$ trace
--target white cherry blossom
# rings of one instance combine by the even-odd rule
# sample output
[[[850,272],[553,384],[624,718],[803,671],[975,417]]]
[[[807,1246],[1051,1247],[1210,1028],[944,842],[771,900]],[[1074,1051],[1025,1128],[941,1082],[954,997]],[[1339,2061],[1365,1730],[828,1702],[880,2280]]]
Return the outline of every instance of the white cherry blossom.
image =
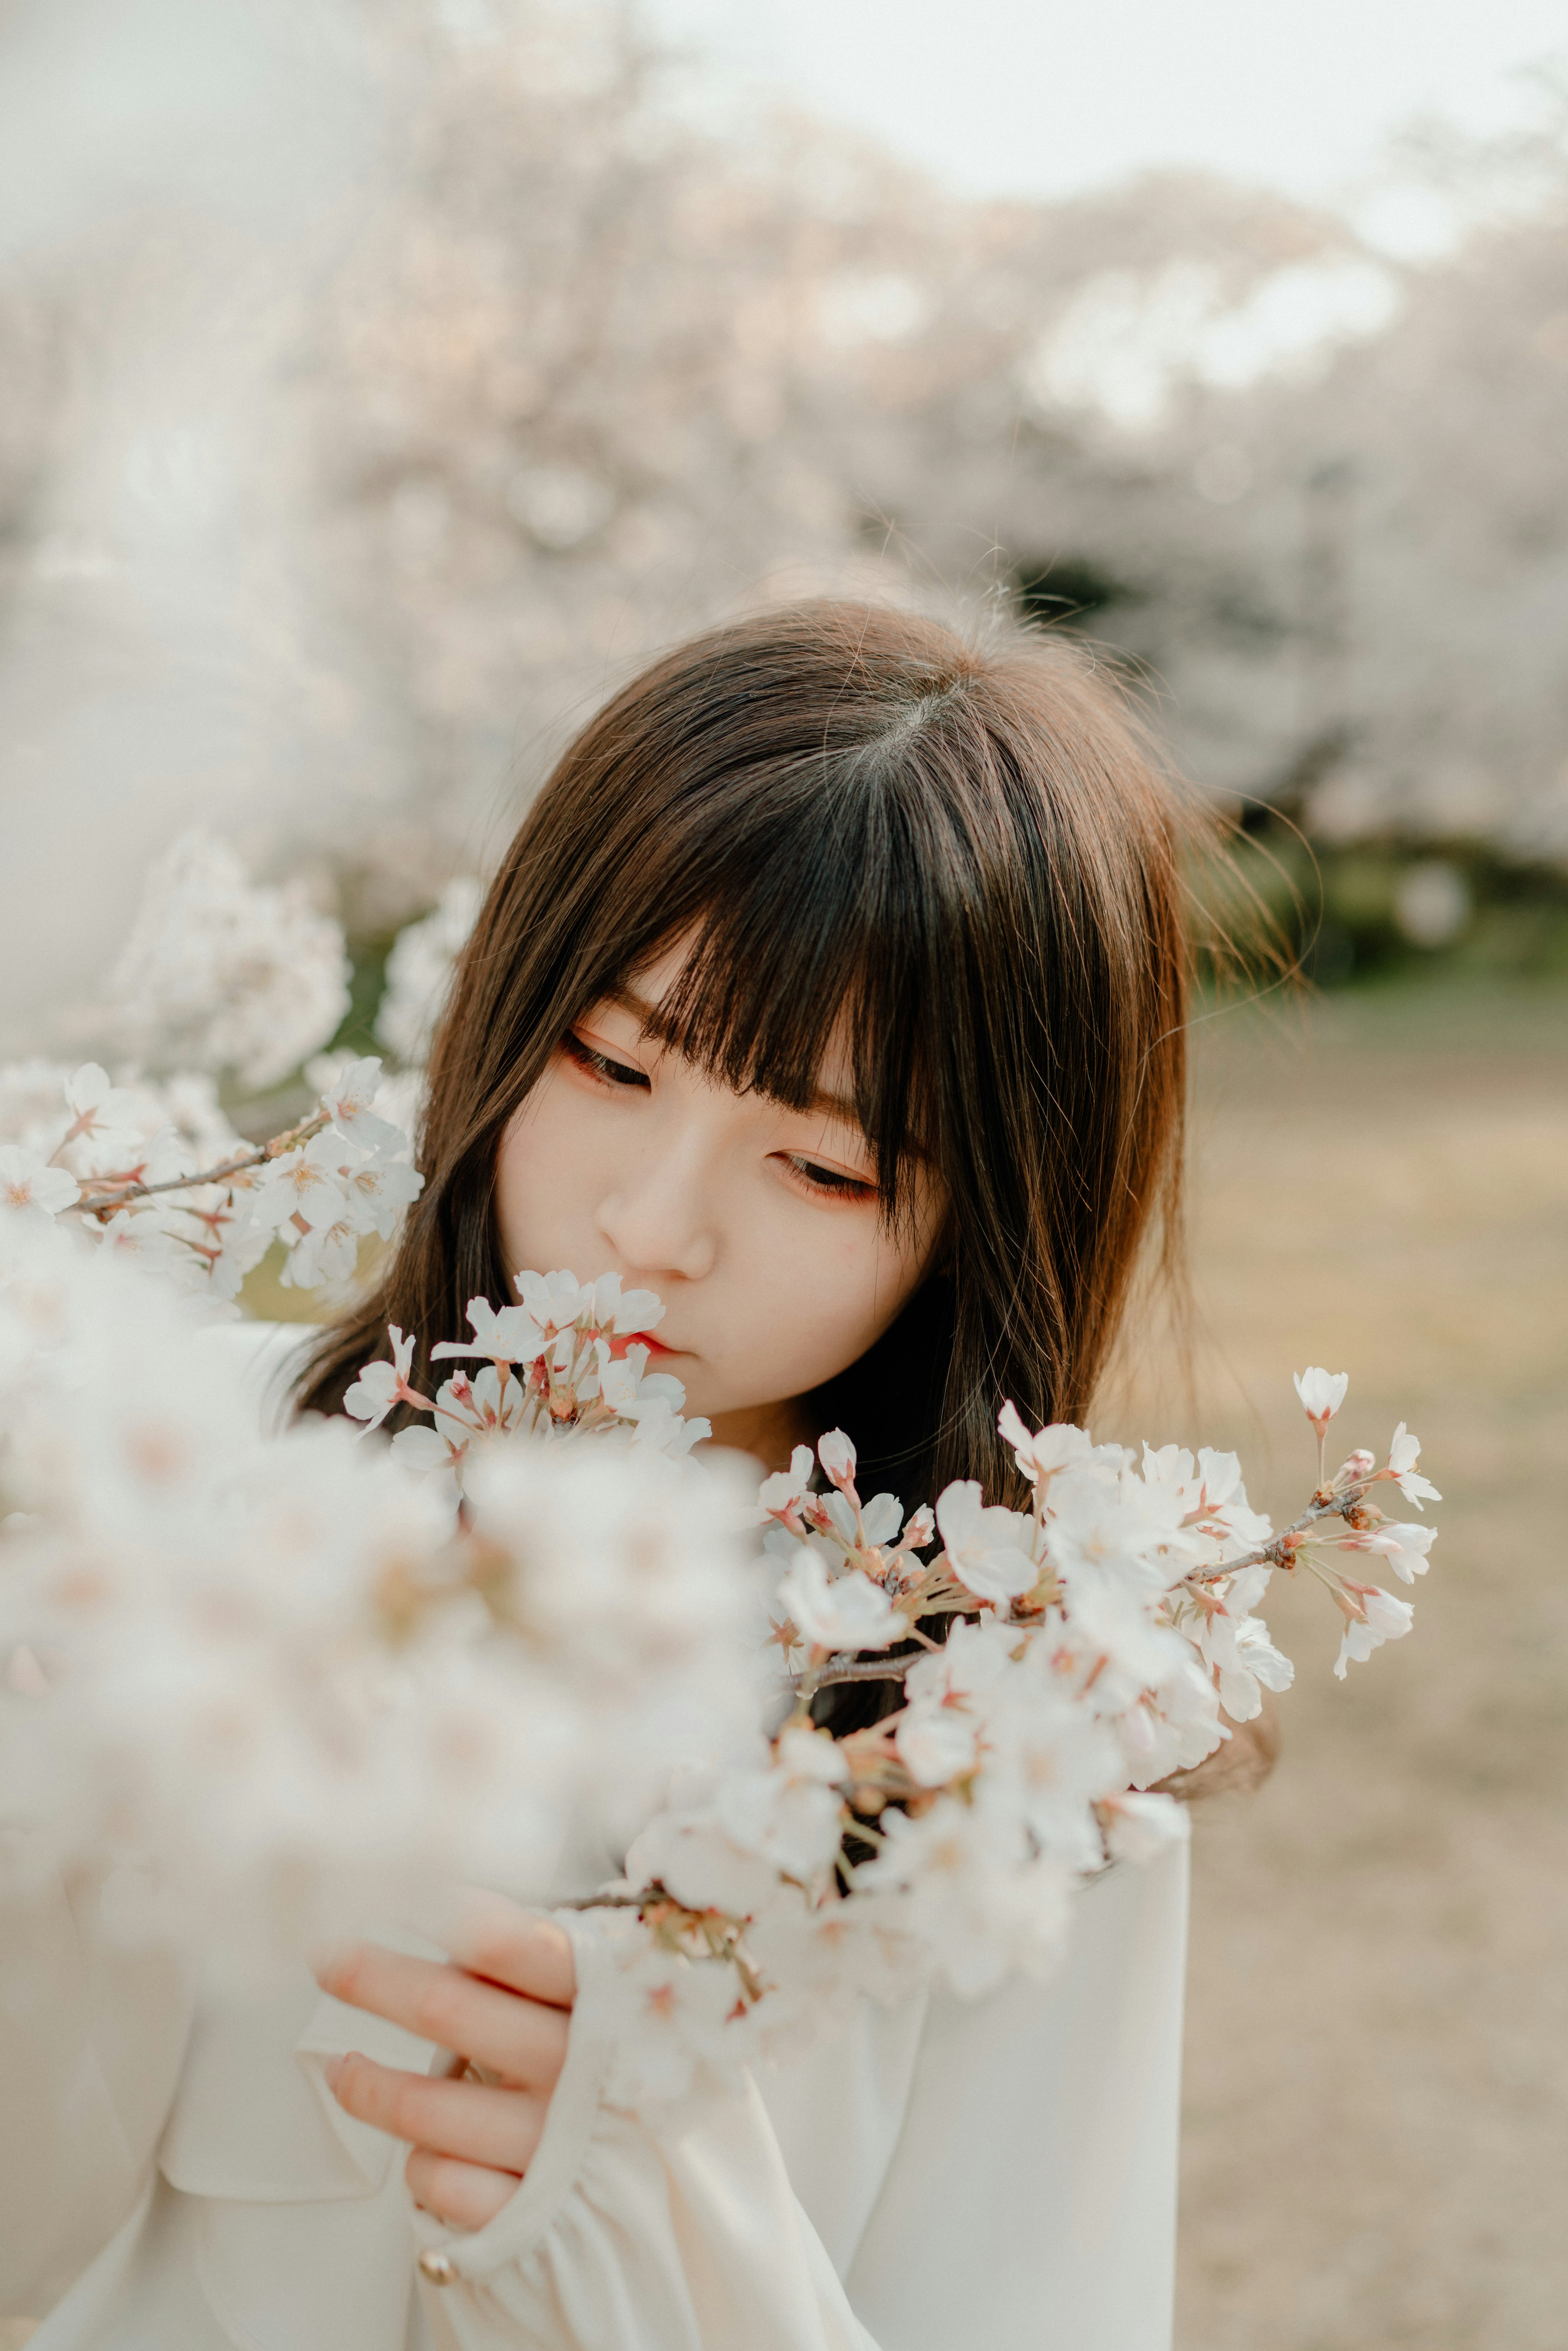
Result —
[[[1427,1572],[1429,1552],[1438,1531],[1428,1526],[1402,1522],[1388,1522],[1371,1531],[1353,1533],[1340,1546],[1343,1549],[1369,1552],[1385,1558],[1396,1574],[1408,1583]]]
[[[279,1277],[280,1286],[305,1289],[349,1283],[357,1270],[361,1227],[351,1214],[340,1212],[329,1222],[315,1223],[290,1247],[288,1257]]]
[[[854,1511],[846,1496],[837,1493],[822,1498],[846,1540],[868,1550],[893,1544],[899,1535],[904,1515],[898,1497],[884,1491],[874,1496],[861,1506],[858,1528]]]
[[[402,1210],[418,1197],[423,1184],[423,1176],[401,1156],[404,1140],[394,1133],[392,1141],[377,1145],[371,1156],[359,1163],[340,1165],[337,1173],[347,1200],[350,1219],[359,1233],[373,1232],[389,1241],[397,1230]]]
[[[1003,1508],[985,1506],[979,1482],[963,1479],[948,1486],[936,1500],[936,1518],[952,1574],[979,1599],[992,1603],[1010,1600],[1029,1591],[1039,1580],[1040,1567],[1032,1553],[1032,1523],[1027,1516]]]
[[[1004,1676],[988,1697],[984,1733],[986,1764],[979,1800],[1022,1821],[1033,1844],[1080,1870],[1092,1870],[1101,1856],[1091,1810],[1097,1798],[1125,1786],[1124,1759],[1113,1727],[1089,1709],[1071,1679],[1055,1671],[1042,1651],[1032,1646],[1016,1669]]]
[[[1010,1401],[1002,1405],[998,1423],[999,1433],[1013,1449],[1017,1466],[1033,1486],[1058,1469],[1090,1458],[1094,1448],[1087,1432],[1071,1424],[1054,1424],[1031,1434]]]
[[[388,1331],[393,1352],[392,1362],[379,1361],[365,1364],[343,1398],[344,1412],[363,1423],[365,1435],[379,1426],[393,1407],[408,1392],[408,1376],[416,1343],[413,1334],[406,1335],[394,1324]]]
[[[590,1285],[591,1302],[589,1311],[595,1329],[625,1337],[654,1329],[666,1311],[663,1301],[651,1290],[622,1290],[622,1276],[607,1273]]]
[[[899,1758],[916,1782],[925,1787],[945,1786],[964,1778],[977,1767],[980,1753],[981,1723],[977,1716],[956,1705],[915,1702],[906,1707],[897,1719],[894,1734]]]
[[[77,1202],[80,1196],[79,1186],[62,1169],[51,1166],[36,1152],[15,1144],[0,1145],[0,1214],[45,1225]]]
[[[102,1226],[99,1246],[106,1254],[165,1276],[194,1281],[200,1279],[199,1270],[188,1249],[183,1249],[176,1231],[171,1229],[171,1218],[149,1208],[138,1214],[121,1208]]]
[[[465,1312],[474,1332],[474,1343],[441,1342],[431,1347],[432,1359],[482,1357],[506,1364],[528,1362],[543,1353],[549,1341],[529,1310],[522,1305],[496,1310],[483,1298],[469,1300]]]
[[[826,1562],[815,1550],[803,1551],[779,1584],[777,1598],[805,1641],[826,1651],[882,1650],[906,1635],[908,1619],[895,1610],[885,1590],[858,1568],[830,1580]]]
[[[422,1476],[456,1470],[465,1447],[434,1428],[413,1424],[400,1430],[392,1437],[392,1450],[405,1468]]]
[[[817,1450],[824,1472],[834,1486],[841,1490],[852,1487],[857,1465],[856,1448],[841,1429],[826,1433],[819,1441]]]
[[[593,1317],[595,1310],[593,1285],[582,1285],[570,1270],[561,1270],[544,1274],[530,1270],[518,1272],[514,1278],[519,1297],[547,1338],[573,1328],[582,1320]]]
[[[119,1149],[141,1138],[142,1131],[140,1116],[141,1104],[135,1092],[112,1085],[106,1071],[99,1064],[89,1063],[78,1068],[63,1087],[64,1100],[73,1114],[72,1128],[63,1141],[89,1140],[103,1148]]]
[[[1266,1625],[1248,1610],[1268,1577],[1268,1570],[1248,1569],[1217,1590],[1213,1606],[1198,1613],[1198,1621],[1190,1636],[1216,1677],[1221,1703],[1232,1719],[1240,1722],[1254,1719],[1261,1710],[1263,1687],[1279,1693],[1291,1687],[1294,1677],[1293,1664],[1270,1640]]]
[[[1414,1467],[1421,1452],[1420,1441],[1408,1432],[1402,1421],[1397,1426],[1391,1443],[1388,1459],[1388,1473],[1399,1486],[1406,1499],[1421,1507],[1425,1500],[1441,1500],[1440,1492]]]
[[[1071,1871],[1051,1855],[1030,1856],[1021,1831],[987,1811],[943,1795],[917,1817],[896,1812],[884,1816],[885,1841],[879,1855],[857,1873],[857,1884],[907,1895],[909,1924],[921,1935],[955,1990],[964,1996],[979,1997],[1014,1972],[1045,1975],[1060,1955],[1068,1930],[1074,1882]]]
[[[1407,1635],[1413,1623],[1414,1608],[1378,1587],[1349,1585],[1343,1602],[1346,1614],[1340,1651],[1333,1670],[1337,1678],[1344,1679],[1348,1662],[1364,1662],[1379,1646]]]
[[[602,2094],[608,2104],[638,2111],[679,2115],[688,2100],[710,2089],[734,2069],[730,2052],[739,2037],[733,2027],[734,1991],[729,1970],[703,1962],[702,1956],[642,1934],[628,1921],[613,1920],[609,1928],[612,1963],[595,1988],[610,2055]]]
[[[829,1733],[789,1726],[781,1733],[768,1769],[727,1774],[720,1782],[715,1802],[716,1815],[734,1841],[745,1850],[769,1862],[785,1876],[805,1884],[817,1878],[834,1863],[841,1841],[843,1792],[849,1768],[837,1744]]]
[[[329,1134],[319,1136],[273,1161],[250,1204],[256,1222],[275,1227],[295,1218],[308,1226],[335,1223],[347,1217],[348,1201],[340,1176],[340,1146]]]
[[[957,1618],[939,1648],[912,1660],[904,1675],[904,1687],[912,1701],[945,1706],[969,1703],[992,1688],[1028,1644],[1030,1635],[988,1614],[976,1619]]]
[[[758,1524],[775,1519],[784,1520],[798,1518],[799,1505],[810,1489],[816,1462],[810,1447],[801,1444],[793,1448],[788,1470],[776,1472],[764,1479],[758,1489]]]
[[[659,1812],[635,1836],[625,1855],[627,1882],[639,1887],[656,1884],[690,1911],[719,1911],[735,1919],[750,1920],[767,1910],[779,1896],[780,1882],[777,1859],[732,1836],[710,1802],[691,1809],[674,1808]]]
[[[1112,1580],[1140,1599],[1155,1599],[1203,1558],[1204,1540],[1186,1525],[1185,1492],[1179,1485],[1148,1481],[1130,1470],[1090,1460],[1066,1469],[1054,1478],[1049,1491],[1046,1530],[1049,1556],[1065,1582],[1092,1575]]]
[[[397,1124],[375,1113],[374,1106],[382,1092],[382,1063],[373,1057],[362,1057],[350,1061],[334,1076],[330,1084],[322,1091],[321,1101],[338,1132],[370,1153],[379,1153],[392,1145],[402,1146],[405,1140]]]
[[[1349,1384],[1348,1374],[1332,1374],[1314,1366],[1293,1375],[1293,1384],[1307,1416],[1321,1435],[1343,1403]]]

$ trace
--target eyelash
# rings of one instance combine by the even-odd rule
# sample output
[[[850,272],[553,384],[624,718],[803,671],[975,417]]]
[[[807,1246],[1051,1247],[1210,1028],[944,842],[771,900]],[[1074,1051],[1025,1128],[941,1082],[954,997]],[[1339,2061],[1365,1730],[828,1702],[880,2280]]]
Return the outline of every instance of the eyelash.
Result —
[[[876,1187],[872,1184],[823,1168],[793,1154],[785,1155],[787,1163],[810,1191],[821,1196],[856,1203],[869,1201],[876,1196]]]
[[[587,1045],[570,1030],[563,1040],[563,1050],[583,1070],[602,1083],[626,1090],[651,1091],[649,1080],[644,1073],[619,1061]]]
[[[784,1154],[785,1163],[809,1192],[821,1198],[857,1203],[872,1200],[876,1196],[876,1186],[823,1167],[799,1155]],[[569,1031],[562,1041],[567,1056],[601,1084],[623,1090],[652,1090],[646,1074],[601,1052]]]

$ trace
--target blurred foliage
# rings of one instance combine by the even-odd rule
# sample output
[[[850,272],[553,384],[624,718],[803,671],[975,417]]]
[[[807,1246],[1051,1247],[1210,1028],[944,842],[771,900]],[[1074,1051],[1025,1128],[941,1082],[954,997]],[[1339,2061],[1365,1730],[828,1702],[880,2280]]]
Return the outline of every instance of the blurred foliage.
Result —
[[[1425,846],[1375,842],[1348,845],[1316,844],[1270,814],[1248,835],[1259,854],[1249,862],[1253,883],[1294,960],[1315,986],[1332,987],[1443,976],[1546,982],[1568,981],[1568,873],[1554,864],[1511,860],[1483,842],[1448,842],[1438,859]],[[1442,920],[1424,935],[1419,927],[1424,884]]]
[[[381,932],[349,937],[350,1006],[329,1050],[387,1058],[387,1049],[376,1037],[373,1024],[385,986],[387,960],[395,939],[395,933]]]

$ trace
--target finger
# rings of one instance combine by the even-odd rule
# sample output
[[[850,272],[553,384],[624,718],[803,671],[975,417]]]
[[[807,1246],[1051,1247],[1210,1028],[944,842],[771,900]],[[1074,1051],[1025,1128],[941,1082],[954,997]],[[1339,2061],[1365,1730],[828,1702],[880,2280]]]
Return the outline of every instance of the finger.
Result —
[[[469,1888],[453,1902],[439,1938],[454,1960],[465,1970],[541,2001],[570,2009],[577,1990],[575,1962],[570,1938],[558,1922],[486,1890]]]
[[[409,2074],[385,2067],[357,2053],[329,2062],[324,2070],[331,2092],[346,2111],[391,2137],[460,2160],[522,2175],[538,2147],[549,2103],[528,2091]]]
[[[564,2064],[570,2026],[569,2011],[478,1979],[459,1967],[417,1959],[367,1941],[340,1946],[317,1963],[317,1980],[333,1997],[395,2022],[419,2037],[456,2052],[512,2085],[549,2090]]]
[[[520,2184],[516,2175],[435,2155],[426,2148],[415,2148],[406,2161],[405,2180],[414,2202],[447,2226],[476,2231],[497,2215]]]

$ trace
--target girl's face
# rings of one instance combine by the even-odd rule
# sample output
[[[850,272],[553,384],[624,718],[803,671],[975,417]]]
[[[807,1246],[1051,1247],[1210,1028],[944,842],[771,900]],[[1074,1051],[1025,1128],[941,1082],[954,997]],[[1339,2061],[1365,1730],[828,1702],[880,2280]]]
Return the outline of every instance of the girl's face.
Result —
[[[883,1221],[869,1147],[850,1104],[847,1058],[832,1051],[820,1075],[820,1099],[805,1112],[716,1082],[649,1033],[649,1019],[684,967],[680,945],[576,1022],[505,1131],[497,1159],[497,1203],[505,1259],[511,1270],[570,1268],[586,1280],[609,1270],[659,1293],[666,1305],[649,1364],[684,1381],[687,1412],[712,1419],[716,1438],[775,1458],[800,1434],[792,1403],[860,1358],[895,1318],[925,1271],[942,1208],[936,1184],[917,1176],[911,1228],[890,1231]]]

